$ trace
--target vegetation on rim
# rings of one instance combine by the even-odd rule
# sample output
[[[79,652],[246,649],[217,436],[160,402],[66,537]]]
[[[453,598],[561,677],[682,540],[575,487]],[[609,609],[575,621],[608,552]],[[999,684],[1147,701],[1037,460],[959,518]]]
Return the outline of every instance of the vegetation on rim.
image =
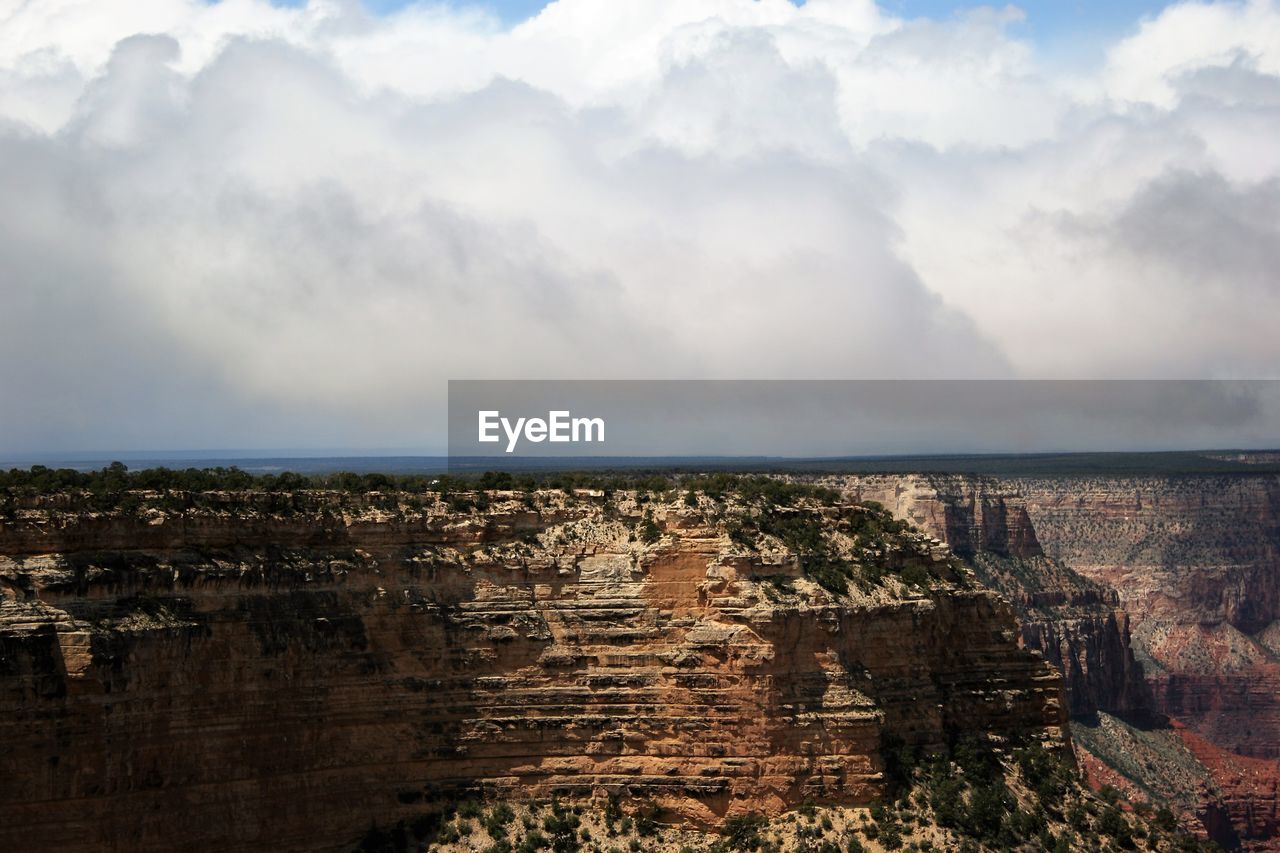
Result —
[[[885,797],[864,807],[829,806],[807,801],[791,812],[771,818],[755,812],[729,816],[718,833],[663,824],[661,809],[651,801],[627,799],[617,794],[590,803],[538,802],[482,806],[475,800],[441,805],[414,821],[370,830],[356,849],[365,853],[402,853],[423,850],[474,851],[481,853],[638,853],[644,851],[667,853],[861,853],[865,851],[1041,851],[1063,853],[1078,850],[1113,851],[1211,851],[1217,847],[1183,833],[1169,810],[1122,802],[1112,788],[1092,793],[1069,763],[1037,742],[1012,743],[972,735],[961,738],[941,753],[924,756],[900,743],[886,742],[882,750],[886,775]]]
[[[340,473],[311,477],[290,473],[256,476],[235,468],[173,470],[160,468],[132,471],[118,462],[96,472],[38,467],[0,472],[0,517],[12,517],[20,505],[41,496],[60,495],[70,502],[68,507],[102,512],[173,511],[221,507],[226,503],[214,496],[228,494],[256,494],[261,510],[286,516],[306,509],[306,494],[333,494],[340,503],[350,499],[392,510],[422,505],[422,498],[442,501],[454,513],[482,512],[514,493],[529,510],[540,511],[540,499],[550,490],[572,501],[583,491],[603,497],[607,512],[613,512],[616,497],[633,494],[636,507],[644,506],[633,536],[647,546],[658,544],[665,532],[653,513],[654,505],[703,514],[711,521],[722,525],[734,545],[748,552],[780,547],[795,554],[805,575],[833,594],[847,594],[851,583],[866,592],[893,574],[907,586],[926,590],[936,579],[968,584],[968,574],[954,558],[939,559],[931,550],[931,541],[872,501],[849,505],[833,489],[761,475],[624,472],[605,474],[572,472],[516,475],[497,471],[466,478]],[[774,588],[789,593],[789,581],[780,577]]]

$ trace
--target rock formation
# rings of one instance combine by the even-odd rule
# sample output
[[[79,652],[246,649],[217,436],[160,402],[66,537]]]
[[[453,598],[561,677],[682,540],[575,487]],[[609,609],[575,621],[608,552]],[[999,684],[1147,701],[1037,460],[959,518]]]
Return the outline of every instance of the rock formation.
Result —
[[[1222,795],[1231,830],[1243,846],[1280,850],[1277,789],[1280,777],[1280,644],[1280,503],[1280,477],[1270,474],[1163,478],[1028,480],[1019,484],[1045,551],[1092,580],[1116,590],[1132,621],[1133,644],[1153,694],[1155,710],[1174,719],[1185,743],[1210,771]]]
[[[1063,561],[1046,555],[1018,484],[978,476],[869,476],[831,480],[858,500],[873,500],[939,538],[971,563],[983,583],[1001,592],[1018,610],[1022,642],[1039,652],[1063,673],[1071,715],[1079,717],[1102,711],[1126,716],[1142,714],[1150,710],[1150,695],[1130,645],[1129,617],[1115,590],[1087,578]]]
[[[1227,847],[1280,849],[1277,797],[1280,774],[1280,477],[1275,473],[1165,477],[1076,477],[1001,479],[969,476],[878,476],[825,478],[853,496],[880,501],[900,517],[909,518],[969,558],[983,581],[1003,592],[1018,610],[1023,643],[1042,652],[1063,673],[1072,716],[1088,718],[1099,712],[1143,723],[1143,718],[1170,717],[1164,756],[1141,771],[1150,778],[1166,765],[1185,777],[1203,776],[1197,810],[1207,832]],[[1147,791],[1180,789],[1176,780],[1130,777]],[[1092,763],[1115,768],[1121,749]],[[1103,739],[1092,732],[1082,740],[1087,750]],[[1187,760],[1200,763],[1197,772],[1184,771]]]
[[[723,505],[703,496],[692,507],[631,494],[349,495],[309,492],[289,494],[142,495],[128,508],[97,512],[66,496],[28,500],[0,522],[0,847],[20,850],[34,837],[46,851],[347,849],[371,826],[412,818],[443,796],[478,790],[502,796],[622,794],[657,806],[663,819],[710,825],[747,810],[774,813],[807,799],[864,805],[883,790],[886,742],[936,749],[960,733],[1025,734],[1062,750],[1067,743],[1058,674],[1019,645],[1012,610],[998,595],[941,571],[917,586],[897,579],[835,595],[806,578],[795,555],[767,536],[750,549],[729,538]],[[878,543],[876,552],[947,566],[952,558],[915,533]],[[1007,546],[1025,556],[1031,545],[1023,530]],[[821,521],[847,509],[808,507]],[[984,544],[1001,537],[974,521]]]

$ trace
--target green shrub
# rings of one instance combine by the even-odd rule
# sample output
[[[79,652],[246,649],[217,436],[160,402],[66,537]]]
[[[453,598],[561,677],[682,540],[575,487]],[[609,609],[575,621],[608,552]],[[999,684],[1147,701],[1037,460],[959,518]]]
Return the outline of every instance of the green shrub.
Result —
[[[1013,800],[1002,779],[978,786],[971,793],[965,822],[970,834],[983,839],[995,839],[999,833],[1005,815],[1013,805]]]
[[[1132,828],[1117,805],[1109,804],[1103,811],[1099,821],[1098,828],[1099,832],[1114,839],[1123,847],[1132,847]]]
[[[724,829],[725,839],[730,849],[741,851],[755,851],[762,845],[761,831],[767,827],[768,821],[763,815],[751,813],[732,817],[726,821]]]
[[[546,837],[540,831],[534,830],[526,835],[517,849],[521,853],[534,853],[545,849],[550,846]]]
[[[726,528],[727,534],[731,542],[748,550],[757,550],[757,544],[752,531],[740,522],[736,522],[727,523]]]
[[[840,561],[832,560],[823,556],[817,556],[803,561],[803,566],[806,576],[830,592],[843,595],[848,593],[848,565]]]
[[[507,826],[511,824],[514,819],[514,813],[510,806],[505,803],[499,803],[491,808],[488,815],[482,820],[482,824],[489,835],[495,840],[504,838],[507,834]]]
[[[961,779],[953,776],[946,776],[938,779],[932,784],[930,802],[933,808],[936,822],[942,827],[957,828],[964,823],[967,813],[964,799],[965,785]]]
[[[620,804],[620,797],[616,794],[610,794],[604,810],[604,818],[607,824],[611,825],[623,817],[623,815]]]
[[[1038,809],[1019,809],[1012,812],[1009,819],[1011,829],[1015,837],[1020,840],[1029,840],[1039,835],[1046,827],[1046,821],[1044,813]]]
[[[1044,748],[1042,744],[1037,743],[1016,751],[1015,755],[1021,774],[1028,784],[1035,792],[1041,801],[1047,804],[1057,804],[1067,791],[1070,781],[1068,776],[1069,770],[1061,760]]]
[[[767,577],[766,580],[775,588],[780,592],[786,594],[794,594],[796,590],[792,579],[785,575],[775,574]]]
[[[643,542],[647,544],[655,544],[662,536],[661,530],[651,515],[646,515],[640,526],[640,537]]]
[[[932,581],[932,576],[928,570],[919,564],[913,563],[905,567],[900,572],[900,576],[906,584],[922,588],[928,588]]]
[[[657,819],[660,809],[654,804],[645,804],[638,809],[635,819],[636,832],[641,836],[647,837],[655,835],[658,829]]]

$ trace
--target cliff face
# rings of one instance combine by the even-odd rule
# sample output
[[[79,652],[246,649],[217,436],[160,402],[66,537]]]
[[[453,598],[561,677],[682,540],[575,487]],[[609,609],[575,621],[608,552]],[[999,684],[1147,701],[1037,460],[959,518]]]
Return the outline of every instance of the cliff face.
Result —
[[[1150,710],[1150,695],[1130,646],[1129,618],[1115,591],[1082,575],[1063,561],[1046,555],[1019,484],[978,477],[934,476],[870,476],[838,479],[831,482],[860,500],[875,500],[943,541],[972,564],[983,583],[1001,592],[1017,608],[1023,645],[1039,652],[1063,674],[1071,715],[1086,716],[1102,711],[1123,715],[1138,715]]]
[[[1130,718],[1153,712],[1173,719],[1178,758],[1200,763],[1199,773],[1212,782],[1201,787],[1198,809],[1208,831],[1226,845],[1280,849],[1277,788],[1280,783],[1280,544],[1280,477],[1263,474],[1140,478],[1069,478],[998,480],[974,477],[848,477],[842,484],[851,494],[879,500],[970,556],[984,581],[1005,593],[1019,611],[1023,642],[1040,651],[1063,672],[1072,714],[1084,717],[1098,711]],[[1002,518],[1010,529],[992,532]],[[1170,786],[1154,779],[1151,791]]]
[[[349,498],[314,493],[298,496],[206,495],[199,509],[99,513],[34,503],[0,527],[0,849],[20,849],[34,836],[49,850],[342,849],[370,827],[420,815],[436,797],[478,789],[511,796],[625,794],[657,805],[665,818],[709,824],[748,809],[775,812],[808,798],[863,804],[881,792],[883,744],[900,742],[935,748],[956,732],[1026,732],[1062,748],[1065,720],[1056,673],[1017,646],[1013,613],[996,594],[940,582],[924,593],[892,585],[836,597],[804,578],[792,554],[734,546],[715,507],[637,504],[634,497],[497,496],[482,510],[453,509],[431,496]],[[655,535],[636,534],[647,512]]]
[[[1232,476],[1099,480],[1026,480],[1019,484],[1037,532],[1047,552],[1091,578],[1118,589],[1126,606],[1146,618],[1206,626],[1229,625],[1243,634],[1253,635],[1265,631],[1280,615],[1280,476]]]
[[[1071,715],[1085,718],[1101,710],[1128,717],[1142,716],[1150,710],[1150,691],[1142,679],[1142,671],[1135,663],[1130,641],[1128,616],[1124,611],[1107,609],[1100,614],[1061,618],[1047,617],[1023,622],[1020,630],[1025,647],[1038,650],[1063,674]]]
[[[1134,647],[1145,661],[1158,709],[1183,721],[1216,744],[1242,755],[1273,759],[1280,756],[1280,661],[1277,657],[1280,618],[1280,481],[1274,476],[1080,482],[1069,493],[1059,481],[1028,481],[1024,486],[1029,507],[1048,550],[1085,575],[1116,590],[1134,621]]]
[[[1133,622],[1133,646],[1144,666],[1156,710],[1176,720],[1187,747],[1208,767],[1222,792],[1231,826],[1243,844],[1280,848],[1280,797],[1280,655],[1280,482],[1275,475],[1096,480],[1029,480],[1020,485],[1045,550],[1092,580],[1115,589]]]
[[[1025,506],[1016,489],[987,478],[963,476],[868,475],[864,476],[825,478],[825,484],[843,489],[860,500],[873,500],[883,505],[897,516],[908,519],[922,529],[947,542],[955,553],[966,557],[981,552],[1017,558],[1032,558],[1043,553]]]

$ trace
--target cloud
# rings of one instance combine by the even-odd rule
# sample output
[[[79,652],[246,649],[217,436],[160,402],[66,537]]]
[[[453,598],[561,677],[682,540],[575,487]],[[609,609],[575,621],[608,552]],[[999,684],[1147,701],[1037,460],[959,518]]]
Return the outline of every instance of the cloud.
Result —
[[[512,30],[481,13],[419,4],[382,18],[344,1],[281,9],[256,0],[0,1],[0,248],[5,258],[0,326],[0,447],[10,450],[219,446],[433,446],[442,438],[446,378],[1113,376],[1270,376],[1280,347],[1263,325],[1275,313],[1280,155],[1265,141],[1280,137],[1278,9],[1271,3],[1175,5],[1115,44],[1097,69],[1054,68],[1008,31],[1019,11],[976,10],[947,21],[906,21],[859,0],[561,1]]]
[[[1103,77],[1109,96],[1133,103],[1148,103],[1167,108],[1175,107],[1180,99],[1178,79],[1197,70],[1217,68],[1230,64],[1242,56],[1252,58],[1264,73],[1280,74],[1280,21],[1275,4],[1266,0],[1246,0],[1242,2],[1186,2],[1173,5],[1158,16],[1143,22],[1137,34],[1118,43],[1109,53]]]

